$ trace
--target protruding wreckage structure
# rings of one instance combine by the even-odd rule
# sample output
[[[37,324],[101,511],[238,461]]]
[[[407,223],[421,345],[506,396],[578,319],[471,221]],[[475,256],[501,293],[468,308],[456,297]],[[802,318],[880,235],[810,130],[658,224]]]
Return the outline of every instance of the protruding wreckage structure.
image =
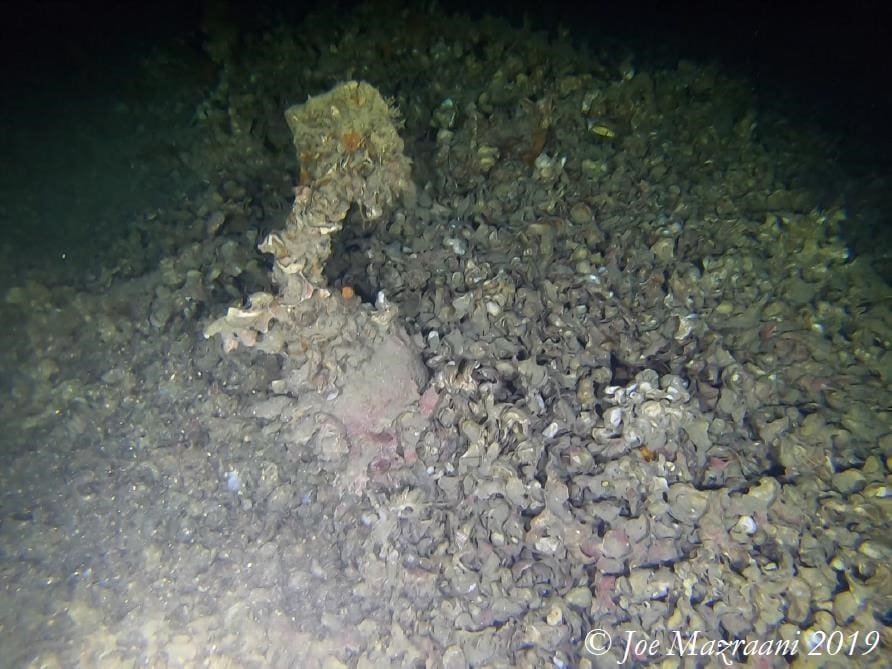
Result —
[[[278,294],[254,293],[245,307],[233,307],[205,330],[205,337],[220,335],[227,353],[243,345],[283,356],[282,377],[272,383],[274,393],[292,398],[284,410],[291,413],[292,438],[315,448],[320,459],[349,480],[350,487],[359,493],[366,481],[366,470],[383,471],[414,461],[414,441],[418,434],[416,406],[428,376],[417,349],[396,319],[396,308],[380,295],[374,307],[328,289],[323,268],[331,253],[331,235],[340,231],[352,206],[358,207],[365,218],[375,220],[399,197],[414,197],[409,160],[403,153],[403,142],[395,128],[396,112],[369,83],[350,81],[285,111],[297,147],[300,175],[293,206],[283,230],[270,234],[258,248],[275,256],[273,274]]]

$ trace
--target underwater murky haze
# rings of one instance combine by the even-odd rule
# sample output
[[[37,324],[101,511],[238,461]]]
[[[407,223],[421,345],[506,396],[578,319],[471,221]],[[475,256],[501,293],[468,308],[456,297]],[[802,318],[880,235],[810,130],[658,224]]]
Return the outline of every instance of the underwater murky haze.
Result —
[[[210,4],[173,9],[112,9],[92,17],[67,4],[12,10],[4,26],[0,271],[0,425],[0,648],[9,666],[641,666],[686,654],[684,666],[720,666],[725,658],[750,666],[887,666],[890,639],[889,493],[892,444],[888,98],[877,23],[854,9],[807,13],[758,5],[672,10],[649,4],[578,11],[493,6],[494,19],[468,6],[350,5],[338,9]]]

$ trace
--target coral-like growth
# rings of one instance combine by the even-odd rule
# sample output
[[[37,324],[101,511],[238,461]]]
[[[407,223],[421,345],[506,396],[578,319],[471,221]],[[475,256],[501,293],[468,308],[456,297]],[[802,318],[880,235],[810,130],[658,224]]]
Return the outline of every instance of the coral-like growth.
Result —
[[[403,154],[403,144],[394,124],[398,114],[371,85],[354,81],[342,84],[331,91],[288,109],[285,116],[293,134],[300,162],[301,182],[295,190],[294,203],[283,230],[269,234],[259,249],[274,256],[274,279],[279,289],[277,295],[256,293],[246,308],[231,307],[226,315],[206,328],[206,336],[222,335],[224,350],[233,351],[239,344],[286,355],[287,376],[282,382],[289,390],[302,391],[308,387],[329,392],[336,391],[348,360],[352,370],[372,356],[377,342],[396,336],[410,352],[406,337],[392,321],[396,310],[385,302],[375,310],[354,301],[332,300],[322,272],[330,253],[330,235],[339,230],[351,205],[360,205],[368,218],[381,217],[384,207],[390,205],[398,196],[414,194],[409,161]]]
[[[340,229],[351,205],[359,205],[368,218],[377,218],[398,196],[413,194],[409,160],[402,154],[403,144],[393,123],[396,113],[369,84],[349,82],[287,111],[286,117],[294,135],[302,172],[294,203],[283,230],[268,235],[259,248],[274,257],[273,277],[279,289],[277,294],[255,293],[246,308],[233,307],[204,331],[207,338],[219,334],[228,353],[243,345],[283,355],[283,377],[273,383],[273,390],[299,398],[293,409],[295,419],[307,415],[325,416],[350,443],[348,463],[340,461],[348,455],[343,448],[328,448],[325,462],[349,480],[353,491],[361,490],[372,463],[392,462],[397,444],[403,453],[414,453],[412,444],[399,441],[395,422],[405,411],[415,411],[427,375],[417,350],[395,318],[397,309],[382,299],[373,307],[352,298],[352,289],[344,286],[339,297],[331,294],[322,272],[331,251],[329,236]]]

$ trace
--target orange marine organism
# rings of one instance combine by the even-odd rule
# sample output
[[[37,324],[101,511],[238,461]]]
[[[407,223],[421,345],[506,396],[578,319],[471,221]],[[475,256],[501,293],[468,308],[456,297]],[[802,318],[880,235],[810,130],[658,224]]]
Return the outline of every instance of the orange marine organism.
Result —
[[[364,142],[364,138],[360,133],[350,129],[341,136],[341,144],[342,148],[345,153],[354,153],[363,147]]]

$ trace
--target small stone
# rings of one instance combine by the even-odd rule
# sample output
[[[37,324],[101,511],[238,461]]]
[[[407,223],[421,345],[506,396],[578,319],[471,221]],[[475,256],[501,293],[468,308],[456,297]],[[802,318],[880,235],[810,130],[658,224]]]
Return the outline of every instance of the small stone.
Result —
[[[700,419],[692,421],[684,426],[685,431],[698,450],[705,451],[712,445],[711,439],[708,435],[709,421],[705,419]]]
[[[606,426],[617,431],[622,421],[622,416],[623,412],[621,407],[609,407],[604,413],[604,419]]]
[[[469,666],[466,658],[461,648],[457,645],[450,646],[444,651],[442,659],[442,665],[444,669],[463,669]]]
[[[690,523],[696,522],[707,510],[709,503],[709,494],[705,491],[697,490],[692,485],[678,483],[670,487],[669,491],[670,515],[680,521]]]
[[[534,545],[536,550],[542,553],[550,555],[555,555],[560,551],[562,544],[559,538],[547,536],[548,537],[541,537],[537,539]]]
[[[861,470],[864,475],[869,477],[878,474],[882,471],[882,465],[880,459],[875,455],[870,455],[865,461]]]
[[[594,404],[595,400],[594,384],[591,375],[587,375],[580,378],[577,383],[577,399],[583,408],[589,408]]]
[[[651,251],[658,260],[662,262],[667,263],[673,259],[674,255],[675,242],[673,239],[663,238],[651,246]]]
[[[473,297],[471,293],[465,293],[452,300],[452,305],[455,310],[456,316],[459,319],[465,316],[469,311],[472,305]]]
[[[574,268],[577,274],[586,275],[591,274],[592,270],[592,264],[587,260],[581,260],[576,263]]]
[[[553,605],[546,616],[546,620],[547,624],[551,626],[555,626],[560,625],[563,621],[563,615],[559,606]]]
[[[734,531],[750,535],[754,534],[757,530],[758,527],[756,522],[752,516],[740,516],[733,529]]]
[[[788,604],[786,612],[786,619],[791,623],[798,625],[805,623],[811,613],[811,609],[812,595],[811,590],[806,582],[803,578],[796,576],[791,579],[788,587],[786,593]]]
[[[780,484],[776,479],[770,478],[762,478],[756,486],[752,487],[742,499],[747,509],[754,511],[758,510],[765,511],[774,503],[780,491]]]
[[[881,483],[872,483],[864,488],[863,493],[864,497],[887,498],[892,494],[888,485]]]
[[[226,216],[224,212],[220,210],[216,210],[208,216],[205,226],[207,236],[211,237],[215,236],[225,222],[226,220]]]
[[[816,602],[829,602],[832,598],[834,590],[837,584],[837,575],[828,569],[804,567],[800,567],[799,572],[800,576],[808,585],[811,595],[812,600]]]
[[[857,614],[861,607],[855,594],[850,591],[845,591],[837,594],[834,599],[833,606],[834,616],[838,625],[848,624]]]
[[[574,204],[570,211],[570,218],[573,223],[580,225],[592,222],[592,210],[587,204],[580,202],[575,204]]]
[[[550,439],[556,436],[560,429],[560,425],[556,422],[552,422],[543,429],[543,435],[546,439]]]
[[[587,611],[590,607],[593,599],[591,591],[588,587],[580,586],[570,590],[564,597],[565,601],[570,605]]]
[[[873,559],[880,560],[886,560],[890,558],[889,550],[876,541],[866,540],[859,546],[858,550],[861,554]]]
[[[170,663],[177,665],[182,665],[187,664],[197,656],[198,652],[198,647],[191,637],[183,634],[175,636],[167,642],[166,647],[167,658]]]
[[[609,558],[618,559],[622,558],[629,554],[631,550],[631,545],[625,532],[621,530],[613,529],[607,531],[603,539],[601,551],[603,555]]]
[[[832,482],[833,488],[843,495],[849,495],[863,489],[866,483],[864,475],[858,469],[848,469],[832,476]]]

